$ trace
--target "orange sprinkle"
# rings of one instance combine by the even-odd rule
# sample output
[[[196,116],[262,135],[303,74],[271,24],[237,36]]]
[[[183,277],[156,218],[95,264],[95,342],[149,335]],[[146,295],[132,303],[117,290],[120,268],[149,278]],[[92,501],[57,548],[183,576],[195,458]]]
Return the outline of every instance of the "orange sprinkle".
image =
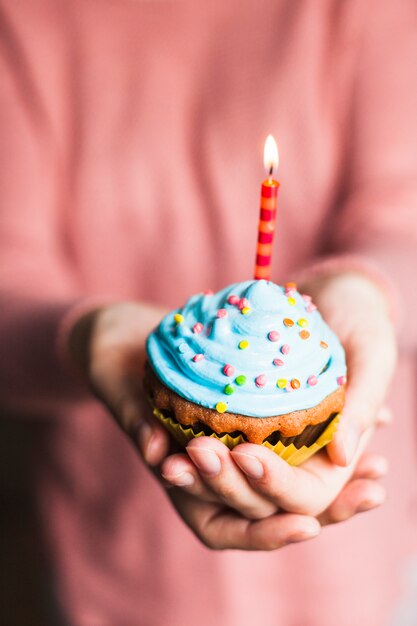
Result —
[[[300,387],[300,381],[297,379],[292,379],[291,382],[291,387],[294,389],[299,389]]]
[[[301,339],[305,340],[309,338],[310,336],[310,332],[305,330],[303,330],[299,332]]]
[[[294,282],[288,282],[286,283],[285,284],[285,290],[290,290],[294,289],[294,291],[297,287],[296,283]]]
[[[320,341],[320,346],[325,349],[329,348],[328,347],[328,344],[324,341]]]
[[[284,318],[283,322],[285,326],[289,327],[293,327],[294,325],[294,321],[292,319],[288,318]]]

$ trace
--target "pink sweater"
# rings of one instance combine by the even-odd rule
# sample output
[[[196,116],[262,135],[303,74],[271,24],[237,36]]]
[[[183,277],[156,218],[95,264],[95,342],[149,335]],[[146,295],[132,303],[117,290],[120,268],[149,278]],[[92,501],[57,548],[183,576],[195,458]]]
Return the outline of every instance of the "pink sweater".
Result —
[[[417,6],[414,0],[292,0],[198,3],[157,0],[0,0],[0,84],[0,396],[4,414],[47,424],[42,446],[33,466],[36,503],[56,601],[72,625],[83,626],[248,626],[258,622],[264,626],[381,626],[400,593],[400,571],[416,537],[416,448],[411,429],[416,406],[412,356],[417,344],[415,272],[417,268]],[[270,132],[277,138],[281,156],[278,230],[274,254],[274,280],[279,283],[331,254],[378,273],[395,287],[402,355],[390,398],[398,420],[394,428],[378,434],[373,445],[391,461],[390,502],[380,510],[324,531],[320,539],[274,553],[212,553],[200,545],[178,518],[164,494],[105,411],[67,373],[56,349],[56,337],[72,309],[87,298],[142,299],[169,306],[180,305],[191,293],[252,277],[264,138]]]

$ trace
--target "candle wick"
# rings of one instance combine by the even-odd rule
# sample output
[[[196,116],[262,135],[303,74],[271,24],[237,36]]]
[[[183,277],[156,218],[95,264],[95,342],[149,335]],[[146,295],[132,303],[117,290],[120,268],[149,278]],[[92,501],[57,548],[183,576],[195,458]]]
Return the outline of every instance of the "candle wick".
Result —
[[[273,165],[272,163],[269,169],[269,178],[271,181],[273,174]]]

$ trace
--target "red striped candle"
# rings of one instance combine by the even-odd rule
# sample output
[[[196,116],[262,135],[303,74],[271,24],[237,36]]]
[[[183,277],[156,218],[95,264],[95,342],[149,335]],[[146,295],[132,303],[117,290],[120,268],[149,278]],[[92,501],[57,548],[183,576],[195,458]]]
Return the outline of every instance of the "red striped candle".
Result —
[[[266,138],[264,153],[264,163],[265,167],[269,173],[269,177],[262,182],[261,193],[260,216],[258,228],[258,238],[254,278],[270,280],[271,275],[271,265],[273,241],[274,237],[278,194],[280,183],[273,179],[273,172],[278,166],[279,161],[277,145],[273,137],[270,135]]]

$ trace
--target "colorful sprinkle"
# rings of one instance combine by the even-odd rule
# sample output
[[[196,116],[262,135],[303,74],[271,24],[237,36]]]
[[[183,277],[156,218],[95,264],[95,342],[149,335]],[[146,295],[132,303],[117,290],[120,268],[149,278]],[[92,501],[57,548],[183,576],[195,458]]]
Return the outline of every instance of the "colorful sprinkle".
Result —
[[[255,379],[255,383],[257,387],[264,387],[267,381],[265,374],[262,374],[256,377],[258,378]]]
[[[306,330],[301,330],[299,333],[301,339],[306,340],[310,337],[310,332]]]
[[[251,312],[251,308],[249,307],[244,307],[241,309],[241,313],[245,315],[249,314]]]
[[[195,354],[192,359],[195,362],[199,362],[204,359],[204,355],[200,353],[201,354]]]
[[[320,345],[323,349],[327,349],[329,347],[327,343],[324,341],[320,341]]]
[[[291,385],[291,383],[288,383],[285,388],[286,391],[289,392],[293,392],[294,390]]]
[[[186,352],[188,348],[187,344],[183,342],[178,346],[178,350],[180,353],[184,353]]]
[[[278,388],[285,389],[288,383],[287,379],[278,379],[278,380],[276,384]]]
[[[227,316],[227,312],[226,309],[222,308],[217,311],[217,317],[219,318],[223,318]]]
[[[284,284],[285,290],[296,290],[297,286],[298,285],[294,282],[288,282]]]
[[[288,304],[292,306],[296,305],[296,301],[294,297],[288,297]]]
[[[218,402],[216,405],[216,409],[219,413],[223,413],[226,412],[227,408],[227,404],[224,402]]]
[[[274,330],[268,333],[268,339],[272,342],[276,342],[279,340],[280,336],[278,331]]]
[[[238,303],[238,306],[241,311],[244,308],[248,308],[250,305],[249,300],[245,298],[241,298]]]
[[[318,381],[318,380],[317,376],[313,375],[311,375],[307,380],[307,382],[309,386],[313,386],[317,385]]]
[[[223,373],[227,376],[233,376],[235,372],[235,368],[231,365],[229,364],[225,364],[223,368]]]
[[[239,301],[239,297],[236,295],[230,295],[228,298],[228,303],[235,306],[238,305]]]
[[[195,324],[194,323],[193,329],[192,329],[195,334],[200,334],[203,330],[203,324],[199,322]]]
[[[311,303],[306,307],[306,311],[309,313],[311,313],[317,310],[317,306],[315,304]]]
[[[235,381],[237,385],[242,386],[247,383],[247,379],[245,375],[239,375],[235,380]]]
[[[283,344],[280,349],[280,350],[283,355],[287,355],[290,351],[290,346],[287,344]]]
[[[294,321],[292,319],[288,318],[284,318],[283,322],[286,327],[293,327],[294,325]]]
[[[229,384],[224,387],[224,393],[228,395],[232,395],[234,392],[235,391],[232,385]]]
[[[246,340],[242,340],[238,345],[241,350],[245,349],[249,346],[249,342]]]
[[[346,384],[347,380],[346,376],[339,376],[337,379],[337,384],[341,386]]]
[[[280,360],[282,359],[277,358],[273,360],[273,364],[276,366],[282,366],[284,365],[284,361]]]
[[[184,320],[184,316],[178,313],[174,315],[174,320],[177,324],[181,324]]]
[[[209,289],[206,290],[202,293],[205,295],[210,295],[210,296],[214,294],[213,290]]]
[[[306,303],[310,303],[312,301],[312,297],[306,294],[302,294],[302,298]]]
[[[300,318],[297,322],[298,326],[303,327],[303,328],[308,326],[308,321],[304,318]]]
[[[297,379],[292,379],[291,382],[291,387],[294,389],[299,389],[301,385],[300,381]]]

